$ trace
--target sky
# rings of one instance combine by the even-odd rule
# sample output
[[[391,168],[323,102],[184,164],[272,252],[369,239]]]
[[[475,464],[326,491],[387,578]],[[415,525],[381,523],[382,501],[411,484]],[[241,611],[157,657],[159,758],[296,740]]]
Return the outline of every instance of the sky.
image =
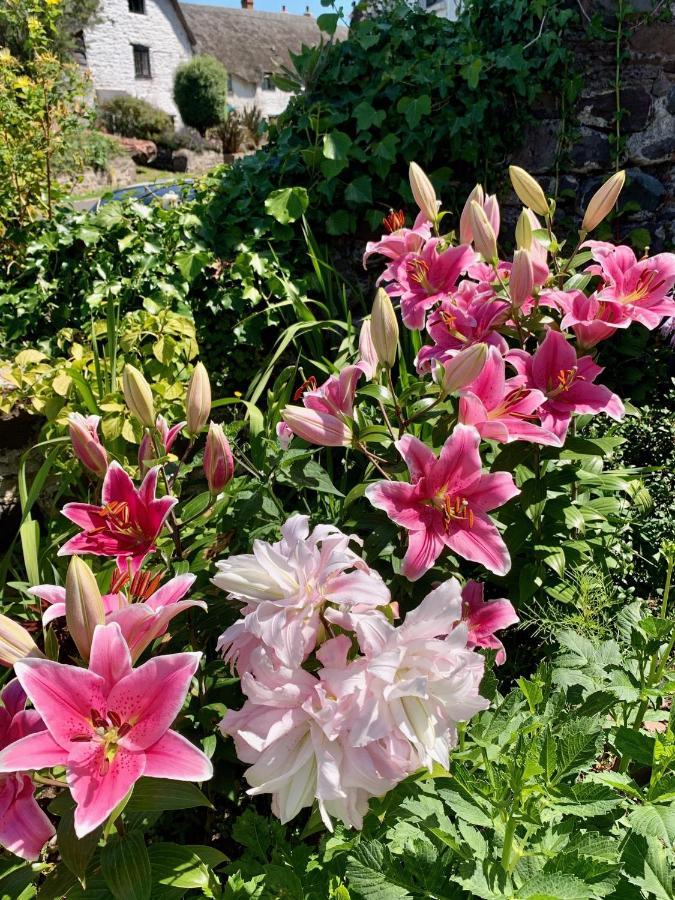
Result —
[[[316,17],[323,12],[332,11],[321,6],[320,0],[254,0],[254,9],[270,12],[281,12],[282,4],[286,6],[288,12],[294,14],[303,14],[307,5],[309,5],[311,13]],[[239,8],[241,5],[240,0],[193,0],[193,2],[217,6],[235,7]],[[346,6],[351,4],[342,4]]]

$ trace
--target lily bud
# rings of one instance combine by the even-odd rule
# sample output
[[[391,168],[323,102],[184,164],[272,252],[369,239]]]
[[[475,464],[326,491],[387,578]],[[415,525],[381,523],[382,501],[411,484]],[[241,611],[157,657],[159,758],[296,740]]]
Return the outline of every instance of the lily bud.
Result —
[[[518,249],[530,250],[532,243],[533,236],[532,229],[532,224],[526,210],[524,209],[517,220],[515,232],[516,241]]]
[[[483,208],[477,202],[472,201],[470,207],[471,226],[473,234],[473,242],[476,249],[486,260],[492,261],[497,259],[497,254],[496,235],[487,217]]]
[[[146,430],[139,446],[138,455],[138,464],[142,477],[152,467],[153,463],[157,456],[150,433]]]
[[[124,398],[130,413],[144,425],[148,427],[153,427],[155,423],[154,403],[150,386],[140,371],[128,363],[124,368],[122,382]]]
[[[68,418],[70,438],[74,454],[85,467],[101,478],[107,472],[108,464],[107,452],[101,443],[98,434],[99,416],[84,416],[78,413],[71,413]]]
[[[25,628],[5,615],[0,614],[0,665],[11,667],[18,661],[27,657],[42,658],[43,655]]]
[[[512,304],[516,308],[520,308],[527,298],[531,296],[534,286],[534,275],[532,261],[530,254],[526,249],[517,249],[514,254],[513,263],[510,276],[509,285],[509,292]]]
[[[531,209],[538,215],[546,215],[549,211],[549,206],[544,193],[541,187],[535,179],[525,170],[517,166],[509,166],[509,175],[514,191],[523,204]]]
[[[88,661],[96,625],[105,625],[105,611],[100,591],[94,574],[85,561],[77,556],[73,556],[68,567],[66,578],[66,593],[65,602],[67,627],[83,660]]]
[[[484,343],[472,345],[461,351],[444,365],[444,371],[442,383],[442,388],[446,394],[451,394],[465,387],[475,380],[481,373],[487,360],[488,352],[488,346]]]
[[[596,192],[591,199],[587,207],[582,224],[581,230],[586,233],[594,230],[611,211],[616,202],[625,182],[625,171],[621,170],[610,177]]]
[[[234,473],[234,461],[229,443],[221,425],[211,421],[207,435],[204,454],[203,467],[211,494],[218,494],[231,480]]]
[[[485,201],[484,192],[481,184],[477,184],[468,196],[460,216],[459,231],[459,239],[461,244],[468,244],[473,242],[473,232],[471,222],[471,203],[474,201],[483,207]]]
[[[360,329],[359,340],[359,363],[364,370],[367,378],[371,381],[375,376],[379,361],[376,349],[372,340],[371,327],[371,323],[370,319],[364,319]]]
[[[282,410],[282,417],[295,435],[311,443],[321,446],[349,447],[352,443],[352,433],[347,424],[336,416],[299,406],[289,405]]]
[[[207,371],[203,363],[198,362],[193,371],[188,387],[186,397],[186,411],[188,433],[193,436],[202,431],[208,420],[211,412],[211,389]]]
[[[396,360],[399,331],[395,310],[388,294],[383,288],[378,288],[374,299],[371,317],[371,337],[380,364],[388,368],[392,367]]]
[[[438,214],[438,203],[434,187],[429,179],[420,166],[411,161],[409,168],[409,180],[413,196],[419,208],[425,215],[429,221],[435,222]]]

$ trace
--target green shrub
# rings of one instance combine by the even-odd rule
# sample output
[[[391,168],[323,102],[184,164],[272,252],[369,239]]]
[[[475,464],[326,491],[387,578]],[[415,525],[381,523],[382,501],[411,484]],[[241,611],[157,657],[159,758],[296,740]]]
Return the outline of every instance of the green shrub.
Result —
[[[202,135],[209,129],[222,123],[227,118],[227,72],[218,60],[213,57],[205,55],[196,57],[180,66],[176,71],[174,78],[174,99],[185,124],[195,128]]]
[[[111,133],[126,137],[151,140],[155,141],[165,132],[172,130],[173,126],[171,118],[168,114],[142,99],[128,96],[121,96],[105,102],[98,109],[99,120],[105,129]]]
[[[55,158],[55,168],[58,173],[68,175],[85,167],[92,168],[99,171],[104,171],[112,157],[121,153],[120,146],[115,140],[96,130],[85,130],[72,133],[61,147]]]

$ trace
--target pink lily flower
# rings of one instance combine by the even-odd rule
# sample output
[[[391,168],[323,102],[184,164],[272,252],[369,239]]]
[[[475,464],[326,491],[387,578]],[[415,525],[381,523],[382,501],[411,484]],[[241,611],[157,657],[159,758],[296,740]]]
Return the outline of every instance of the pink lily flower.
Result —
[[[504,443],[520,440],[546,445],[561,446],[559,437],[540,426],[537,421],[539,408],[546,402],[546,396],[541,391],[513,383],[505,378],[506,363],[498,349],[492,345],[488,352],[488,359],[481,373],[460,395],[459,420],[462,424],[474,426],[482,437]]]
[[[117,558],[118,567],[124,569],[129,566],[133,575],[137,572],[146,556],[156,549],[156,541],[172,508],[177,502],[177,498],[169,497],[156,498],[158,468],[153,468],[148,471],[139,489],[135,488],[131,478],[118,463],[112,462],[103,481],[102,492],[102,506],[80,503],[67,503],[62,510],[63,515],[83,529],[60,549],[57,555],[90,554]]]
[[[359,335],[359,355],[358,364],[368,380],[374,380],[379,363],[378,355],[373,342],[371,334],[371,319],[365,319],[362,324]]]
[[[0,776],[0,845],[21,858],[31,861],[37,860],[45,843],[56,834],[52,824],[35,799],[33,781],[25,772],[26,766],[22,763],[20,769],[7,771]],[[0,709],[0,751],[29,735],[44,731],[45,726],[38,712],[25,709],[27,697],[18,680],[14,679],[5,686],[0,694],[2,705]]]
[[[303,385],[295,395],[294,400],[302,399],[303,407],[291,405],[285,407],[281,416],[294,434],[309,442],[323,446],[350,446],[352,442],[352,435],[350,422],[353,416],[353,405],[358,381],[364,373],[364,367],[358,364],[345,367],[338,376],[332,375],[321,385],[317,387],[314,379]]]
[[[282,450],[288,450],[289,447],[294,435],[292,430],[286,422],[282,420],[276,424],[276,431],[277,439]]]
[[[198,600],[183,600],[195,581],[196,576],[189,574],[179,575],[157,588],[159,576],[152,577],[149,572],[138,572],[132,581],[129,598],[123,592],[113,592],[102,596],[107,624],[115,622],[120,626],[134,663],[152,642],[165,634],[171,621],[178,615],[188,609],[196,607],[207,609],[206,602]],[[29,590],[31,594],[50,603],[42,618],[43,625],[65,615],[65,588],[51,585],[40,585]]]
[[[394,280],[387,290],[390,296],[401,296],[401,311],[404,324],[410,329],[419,330],[424,326],[425,311],[452,294],[460,277],[479,257],[470,245],[462,245],[441,250],[442,242],[439,238],[431,238],[418,253],[408,254],[397,263]]]
[[[642,324],[650,330],[656,328],[664,317],[675,315],[675,300],[671,296],[675,282],[675,254],[665,253],[637,261],[633,250],[626,246],[617,246],[603,241],[588,241],[582,246],[590,248],[597,265],[590,265],[585,271],[602,277],[604,284],[597,292],[598,301],[618,304],[629,318]]]
[[[75,833],[81,838],[102,824],[141,776],[203,782],[213,775],[212,765],[206,756],[170,727],[182,707],[201,653],[182,653],[156,657],[132,671],[130,653],[118,624],[113,623],[95,628],[88,670],[47,660],[25,660],[15,665],[17,678],[45,723],[46,730],[23,737],[0,752],[0,772],[12,772],[19,768],[39,769],[65,765],[69,787],[75,803]]]
[[[573,329],[579,350],[589,350],[615,333],[617,329],[629,327],[632,320],[618,304],[601,301],[595,293],[587,297],[583,292],[574,290],[569,292],[550,290],[542,293],[539,303],[557,308],[563,315],[560,327],[564,330]]]
[[[164,416],[158,415],[156,421],[156,428],[158,432],[161,445],[165,454],[169,454],[176,439],[187,423],[183,420],[170,428]],[[146,430],[139,446],[138,457],[139,468],[143,474],[149,467],[148,463],[156,458],[156,451],[150,433]]]
[[[528,248],[533,267],[534,279],[534,284],[539,287],[546,282],[550,274],[548,266],[548,251],[545,245],[540,242],[537,238],[533,237],[529,248]],[[526,207],[525,212],[529,220],[533,231],[542,230],[542,225],[534,212],[530,209]]]
[[[473,230],[470,212],[471,202],[475,201],[481,206],[497,238],[500,228],[500,210],[496,195],[485,195],[482,185],[478,184],[468,196],[460,216],[459,235],[461,244],[471,244],[473,240]]]
[[[103,477],[108,467],[108,460],[107,453],[98,436],[98,428],[100,421],[100,416],[84,416],[78,413],[71,413],[68,418],[70,438],[75,455],[84,466],[99,477]]]
[[[511,382],[532,389],[539,390],[546,395],[546,402],[539,408],[538,413],[543,427],[557,436],[561,442],[565,439],[573,413],[594,413],[604,412],[614,419],[621,419],[625,411],[620,398],[603,385],[597,385],[592,382],[604,370],[595,364],[589,356],[578,358],[573,347],[560,332],[549,330],[533,356],[521,350],[512,350],[506,358],[516,369],[519,375]]]
[[[417,253],[421,251],[426,241],[431,238],[431,224],[423,213],[419,213],[412,229],[404,228],[405,216],[401,211],[393,212],[383,220],[386,232],[378,242],[368,242],[363,258],[363,265],[366,269],[368,260],[373,255],[381,255],[390,261],[377,282],[393,280],[396,263],[405,256],[411,253]]]
[[[467,648],[479,647],[497,650],[495,661],[498,666],[506,662],[506,653],[502,642],[495,636],[495,632],[506,628],[517,623],[519,619],[512,604],[507,599],[484,600],[484,584],[472,580],[467,582],[462,591],[462,621],[468,626]]]
[[[385,511],[391,520],[409,531],[408,544],[401,571],[411,581],[417,580],[432,566],[444,548],[448,547],[459,556],[481,564],[498,575],[504,575],[510,568],[510,557],[505,544],[488,512],[502,505],[519,493],[511,475],[505,472],[484,475],[478,450],[481,436],[474,427],[459,424],[447,439],[438,458],[421,440],[407,434],[395,444],[410,472],[411,482],[379,482],[366,488],[366,495],[374,506]]]
[[[429,370],[432,359],[444,363],[459,351],[476,343],[485,343],[496,346],[502,354],[508,351],[507,340],[496,330],[509,319],[510,307],[507,302],[497,299],[489,286],[480,287],[466,280],[451,298],[442,301],[439,307],[428,317],[427,330],[435,344],[421,347],[416,360],[416,366],[421,375]]]

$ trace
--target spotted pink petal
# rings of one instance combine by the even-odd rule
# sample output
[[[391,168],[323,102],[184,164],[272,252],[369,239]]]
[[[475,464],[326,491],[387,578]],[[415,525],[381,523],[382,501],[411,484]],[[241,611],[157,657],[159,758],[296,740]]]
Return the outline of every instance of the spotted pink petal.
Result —
[[[75,832],[78,838],[84,837],[104,822],[115,808],[124,798],[144,772],[145,764],[145,757],[143,753],[130,752],[119,746],[112,762],[106,763],[103,744],[96,742],[90,743],[74,743],[68,757],[67,768],[68,786],[77,805],[74,817]]]
[[[38,770],[58,765],[64,765],[67,759],[68,751],[55,741],[48,731],[44,730],[26,736],[4,748],[0,753],[0,772],[10,772],[23,771],[31,769]]]
[[[185,738],[176,732],[169,730],[155,744],[145,749],[145,775],[151,777],[165,778],[177,780],[197,781],[201,782],[210,779],[213,774],[213,766],[208,758]]]

